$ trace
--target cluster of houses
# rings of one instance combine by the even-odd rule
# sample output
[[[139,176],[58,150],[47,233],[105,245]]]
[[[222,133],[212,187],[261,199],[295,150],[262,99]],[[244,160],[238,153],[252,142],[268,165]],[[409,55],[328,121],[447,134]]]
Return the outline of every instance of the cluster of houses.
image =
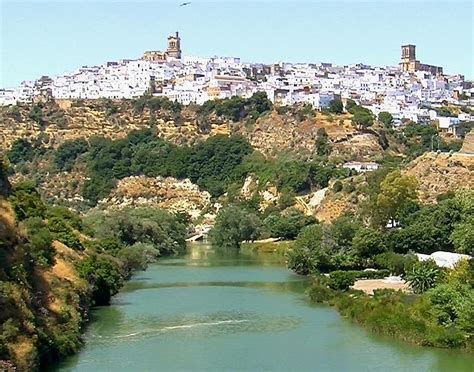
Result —
[[[9,89],[0,89],[0,105],[10,105],[30,101],[37,95],[46,93],[57,99],[137,98],[147,92],[157,96],[163,96],[186,105],[192,103],[201,104],[209,100],[229,98],[233,96],[250,97],[254,92],[264,91],[275,105],[290,105],[298,103],[308,103],[316,109],[324,109],[336,97],[353,100],[369,109],[376,115],[382,111],[391,112],[395,124],[408,120],[423,123],[438,119],[441,128],[456,134],[456,128],[460,122],[474,120],[473,115],[463,114],[458,117],[437,117],[436,107],[445,104],[473,106],[474,102],[474,84],[461,75],[442,76],[442,69],[421,69],[424,65],[414,63],[409,70],[403,63],[394,67],[374,67],[362,64],[339,66],[328,63],[289,63],[283,62],[272,64],[245,63],[236,57],[212,58],[181,56],[181,41],[178,33],[168,38],[168,48],[166,52],[148,51],[141,58],[116,61],[97,66],[85,66],[63,75],[52,78],[44,76],[35,81],[24,81],[17,87]],[[402,62],[404,58],[405,45],[402,49]]]

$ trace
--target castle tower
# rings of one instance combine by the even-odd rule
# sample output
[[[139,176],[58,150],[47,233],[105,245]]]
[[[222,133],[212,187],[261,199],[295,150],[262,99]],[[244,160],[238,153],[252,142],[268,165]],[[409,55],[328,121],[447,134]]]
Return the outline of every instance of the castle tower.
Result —
[[[176,58],[177,59],[181,59],[181,49],[179,33],[177,31],[175,34],[168,37],[168,43],[166,53],[168,57]]]
[[[401,71],[406,72],[415,72],[417,69],[419,63],[416,59],[416,46],[414,45],[409,44],[407,45],[402,45],[401,48],[402,53],[401,56],[401,60],[399,64]]]

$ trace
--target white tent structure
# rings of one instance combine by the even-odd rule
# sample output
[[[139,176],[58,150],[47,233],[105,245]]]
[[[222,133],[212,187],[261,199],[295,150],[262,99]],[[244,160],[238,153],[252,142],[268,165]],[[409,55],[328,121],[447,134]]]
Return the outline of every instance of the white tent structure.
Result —
[[[440,267],[453,268],[457,262],[463,259],[467,260],[471,259],[471,256],[467,255],[449,252],[441,251],[436,251],[430,255],[415,253],[419,261],[425,261],[430,259],[434,260],[436,264]]]

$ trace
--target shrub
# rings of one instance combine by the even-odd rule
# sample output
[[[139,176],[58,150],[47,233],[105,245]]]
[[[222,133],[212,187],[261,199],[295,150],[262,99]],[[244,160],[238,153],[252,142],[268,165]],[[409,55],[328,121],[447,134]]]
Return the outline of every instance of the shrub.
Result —
[[[414,264],[410,270],[406,273],[405,278],[415,293],[422,293],[435,286],[439,277],[440,271],[434,260],[429,260],[425,261],[421,261]]]
[[[37,191],[33,182],[25,181],[26,182],[21,182],[14,185],[12,194],[9,198],[15,212],[16,216],[20,221],[32,217],[39,217],[44,218],[46,210],[46,207]]]
[[[330,279],[328,284],[331,289],[336,290],[345,291],[349,289],[354,283],[356,278],[355,279],[355,275],[351,272],[343,271],[335,271],[330,273]]]
[[[37,217],[31,217],[24,221],[24,225],[26,226],[27,232],[28,243],[26,244],[27,250],[37,265],[41,266],[51,266],[54,262],[55,252],[51,245],[53,240],[53,236],[41,218]]]
[[[399,254],[392,252],[384,252],[373,257],[374,266],[381,269],[387,269],[391,273],[395,275],[401,275],[405,273],[414,263],[419,262],[415,255],[409,254]]]
[[[333,186],[333,191],[337,193],[338,192],[342,191],[343,187],[343,186],[341,181],[336,181]]]

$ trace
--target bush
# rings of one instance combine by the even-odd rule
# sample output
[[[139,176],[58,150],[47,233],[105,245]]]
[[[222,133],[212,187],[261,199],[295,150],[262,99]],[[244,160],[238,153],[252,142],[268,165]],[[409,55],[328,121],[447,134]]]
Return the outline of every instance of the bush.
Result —
[[[395,275],[401,275],[405,273],[414,263],[419,262],[415,255],[409,254],[399,254],[392,252],[384,252],[373,257],[374,266],[381,269],[387,269],[391,273]]]
[[[342,191],[343,187],[342,182],[340,181],[336,181],[333,186],[333,191],[336,193]]]
[[[436,264],[434,260],[429,260],[425,261],[421,261],[414,264],[410,270],[406,273],[405,278],[410,285],[414,293],[422,293],[435,286],[439,278],[440,270]]]
[[[349,289],[354,283],[356,278],[355,279],[355,275],[351,272],[343,271],[334,271],[332,272],[331,272],[329,277],[330,279],[328,285],[331,289],[336,290],[345,291]]]
[[[27,236],[28,242],[26,246],[28,252],[36,264],[40,266],[51,266],[54,262],[55,251],[52,247],[53,236],[41,218],[37,217],[32,217],[25,220],[24,222],[27,232]]]
[[[48,227],[53,234],[54,238],[67,246],[72,249],[77,250],[83,250],[83,246],[81,242],[72,229],[67,223],[66,221],[58,217],[52,217],[48,219]]]
[[[18,220],[24,220],[30,217],[38,217],[45,218],[46,207],[37,191],[33,182],[25,181],[26,182],[21,182],[14,185],[12,194],[9,198]]]
[[[321,303],[326,302],[330,300],[334,297],[334,291],[328,288],[328,278],[322,275],[313,276],[309,289],[306,291],[312,302]]]
[[[334,99],[329,102],[328,111],[331,113],[337,114],[341,114],[343,111],[343,104],[341,100],[342,99],[335,98],[337,99]]]

